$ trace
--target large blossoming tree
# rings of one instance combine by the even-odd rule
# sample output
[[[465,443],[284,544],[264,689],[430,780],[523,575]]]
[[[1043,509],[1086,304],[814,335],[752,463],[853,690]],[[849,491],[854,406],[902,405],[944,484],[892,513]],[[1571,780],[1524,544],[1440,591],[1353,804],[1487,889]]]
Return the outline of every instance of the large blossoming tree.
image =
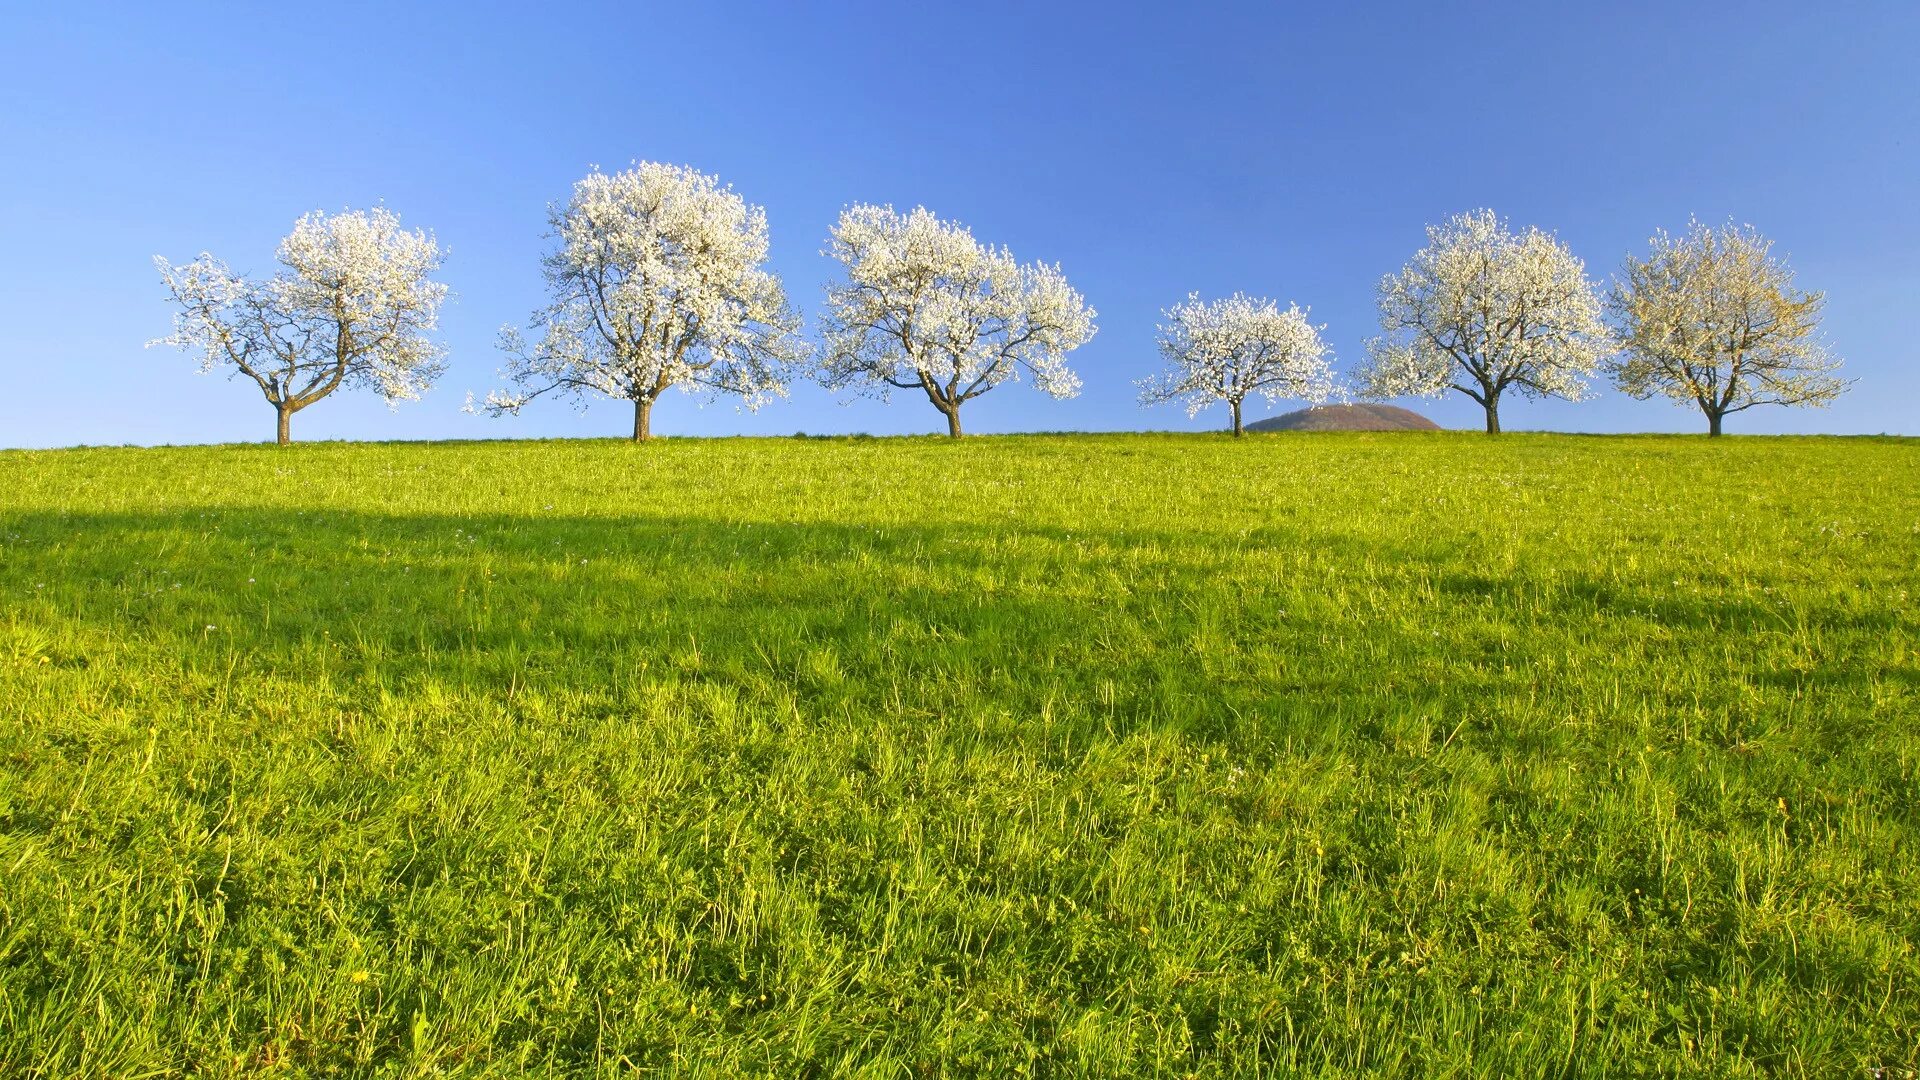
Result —
[[[687,167],[643,162],[616,174],[593,172],[576,183],[570,200],[549,214],[555,246],[543,262],[551,302],[532,321],[540,336],[532,342],[512,327],[501,332],[511,388],[489,393],[483,406],[493,415],[516,412],[532,399],[552,393],[584,400],[597,396],[633,402],[633,440],[648,440],[652,407],[667,389],[737,395],[749,410],[786,392],[787,369],[807,356],[798,314],[789,306],[780,280],[766,269],[768,234],[765,213],[714,178]]]
[[[277,413],[277,442],[290,442],[290,417],[344,386],[370,388],[391,402],[417,399],[444,370],[444,350],[429,339],[448,288],[429,276],[441,266],[443,254],[430,233],[403,230],[397,216],[382,206],[372,210],[303,215],[276,251],[282,270],[261,281],[237,275],[208,253],[178,267],[157,256],[154,261],[176,307],[173,334],[148,344],[171,345],[200,355],[202,372],[225,366],[253,381]]]
[[[1836,375],[1842,361],[1829,353],[1817,334],[1824,295],[1796,291],[1789,266],[1771,256],[1771,243],[1749,227],[1712,228],[1695,221],[1684,236],[1655,235],[1647,258],[1629,258],[1609,300],[1624,348],[1613,364],[1614,380],[1621,390],[1640,400],[1662,395],[1678,404],[1698,406],[1708,420],[1710,436],[1721,435],[1724,416],[1760,405],[1825,406],[1842,394],[1849,383]]]
[[[1427,230],[1428,242],[1398,273],[1387,275],[1379,285],[1380,323],[1386,335],[1370,343],[1368,361],[1359,374],[1363,392],[1375,397],[1411,395],[1436,397],[1450,390],[1466,395],[1484,408],[1488,433],[1500,432],[1499,403],[1506,392],[1579,401],[1586,394],[1586,380],[1598,367],[1611,346],[1598,298],[1580,259],[1551,235],[1532,227],[1516,235],[1490,209],[1462,214]]]
[[[1017,263],[1009,251],[979,244],[964,225],[942,221],[923,207],[901,215],[890,206],[856,205],[845,210],[832,230],[827,253],[844,265],[845,279],[828,286],[823,381],[831,389],[858,388],[885,396],[893,389],[919,390],[946,419],[951,437],[962,435],[960,412],[964,403],[1025,372],[1037,388],[1057,398],[1074,396],[1081,383],[1064,361],[1067,353],[1087,342],[1095,332],[1094,313],[1054,265]]]
[[[1243,435],[1243,402],[1256,394],[1269,400],[1298,399],[1319,405],[1334,393],[1334,377],[1319,330],[1296,304],[1283,311],[1273,300],[1236,294],[1224,300],[1202,301],[1196,294],[1165,312],[1157,344],[1169,368],[1159,375],[1140,381],[1142,405],[1184,402],[1191,417],[1219,401],[1230,405],[1233,436]]]

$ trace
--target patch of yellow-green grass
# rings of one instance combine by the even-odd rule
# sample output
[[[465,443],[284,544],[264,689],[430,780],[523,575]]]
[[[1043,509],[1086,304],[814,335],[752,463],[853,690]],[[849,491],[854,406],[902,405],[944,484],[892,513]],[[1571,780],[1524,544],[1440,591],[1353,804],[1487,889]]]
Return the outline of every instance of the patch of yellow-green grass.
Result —
[[[331,1075],[1847,1076],[1920,1064],[1920,441],[1384,435],[1052,437],[254,446],[0,453],[0,1076]]]

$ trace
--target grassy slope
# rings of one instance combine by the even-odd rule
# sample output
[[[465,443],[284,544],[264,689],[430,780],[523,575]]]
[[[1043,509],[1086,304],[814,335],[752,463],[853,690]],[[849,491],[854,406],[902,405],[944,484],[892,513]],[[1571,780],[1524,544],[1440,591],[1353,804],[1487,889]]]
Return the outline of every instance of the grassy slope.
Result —
[[[562,1072],[1169,1075],[1859,1075],[1870,1064],[1920,1068],[1920,441],[1325,435],[1249,438],[1125,436],[917,440],[592,442],[128,449],[0,453],[0,1075]]]

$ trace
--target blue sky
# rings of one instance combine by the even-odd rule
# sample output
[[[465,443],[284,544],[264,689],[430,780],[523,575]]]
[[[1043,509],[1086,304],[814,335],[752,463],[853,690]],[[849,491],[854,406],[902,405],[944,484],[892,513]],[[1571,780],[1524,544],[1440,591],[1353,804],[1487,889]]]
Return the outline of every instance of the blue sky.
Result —
[[[391,411],[374,396],[335,396],[295,418],[296,439],[622,435],[631,424],[628,406],[536,404],[515,420],[462,414],[464,395],[496,385],[495,333],[539,306],[545,208],[588,168],[654,158],[715,172],[769,212],[776,268],[811,321],[832,265],[818,253],[837,211],[852,201],[923,204],[1026,259],[1057,262],[1100,312],[1098,336],[1072,358],[1087,388],[1065,403],[1010,384],[966,406],[969,431],[1219,427],[1225,414],[1137,408],[1132,381],[1154,370],[1158,312],[1187,295],[1245,291],[1310,305],[1345,368],[1375,331],[1373,284],[1420,246],[1425,224],[1479,205],[1556,232],[1604,278],[1656,228],[1737,218],[1774,237],[1807,287],[1828,292],[1827,336],[1859,383],[1831,410],[1755,410],[1730,421],[1730,432],[1920,433],[1920,72],[1920,3],[1800,4],[1008,5],[483,4],[11,6],[0,20],[0,447],[270,439],[273,415],[249,385],[196,374],[190,357],[142,343],[167,331],[169,313],[150,260],[212,251],[239,269],[271,270],[273,247],[301,212],[384,202],[451,250],[443,275],[456,294],[442,321],[452,367],[434,394]],[[654,414],[659,434],[939,431],[924,400],[843,401],[807,385],[756,415],[671,394]],[[1502,411],[1509,429],[1698,431],[1697,414],[1608,392],[1580,405],[1511,402]],[[1477,408],[1460,397],[1417,406],[1449,426],[1475,427]]]

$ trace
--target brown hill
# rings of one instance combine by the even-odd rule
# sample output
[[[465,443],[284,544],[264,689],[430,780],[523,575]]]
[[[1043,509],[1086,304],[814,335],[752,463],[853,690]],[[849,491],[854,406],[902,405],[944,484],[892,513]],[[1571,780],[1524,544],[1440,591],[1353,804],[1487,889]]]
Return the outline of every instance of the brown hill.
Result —
[[[1428,418],[1404,408],[1380,404],[1350,404],[1312,407],[1246,424],[1248,432],[1306,431],[1422,431],[1441,430],[1439,426]]]

